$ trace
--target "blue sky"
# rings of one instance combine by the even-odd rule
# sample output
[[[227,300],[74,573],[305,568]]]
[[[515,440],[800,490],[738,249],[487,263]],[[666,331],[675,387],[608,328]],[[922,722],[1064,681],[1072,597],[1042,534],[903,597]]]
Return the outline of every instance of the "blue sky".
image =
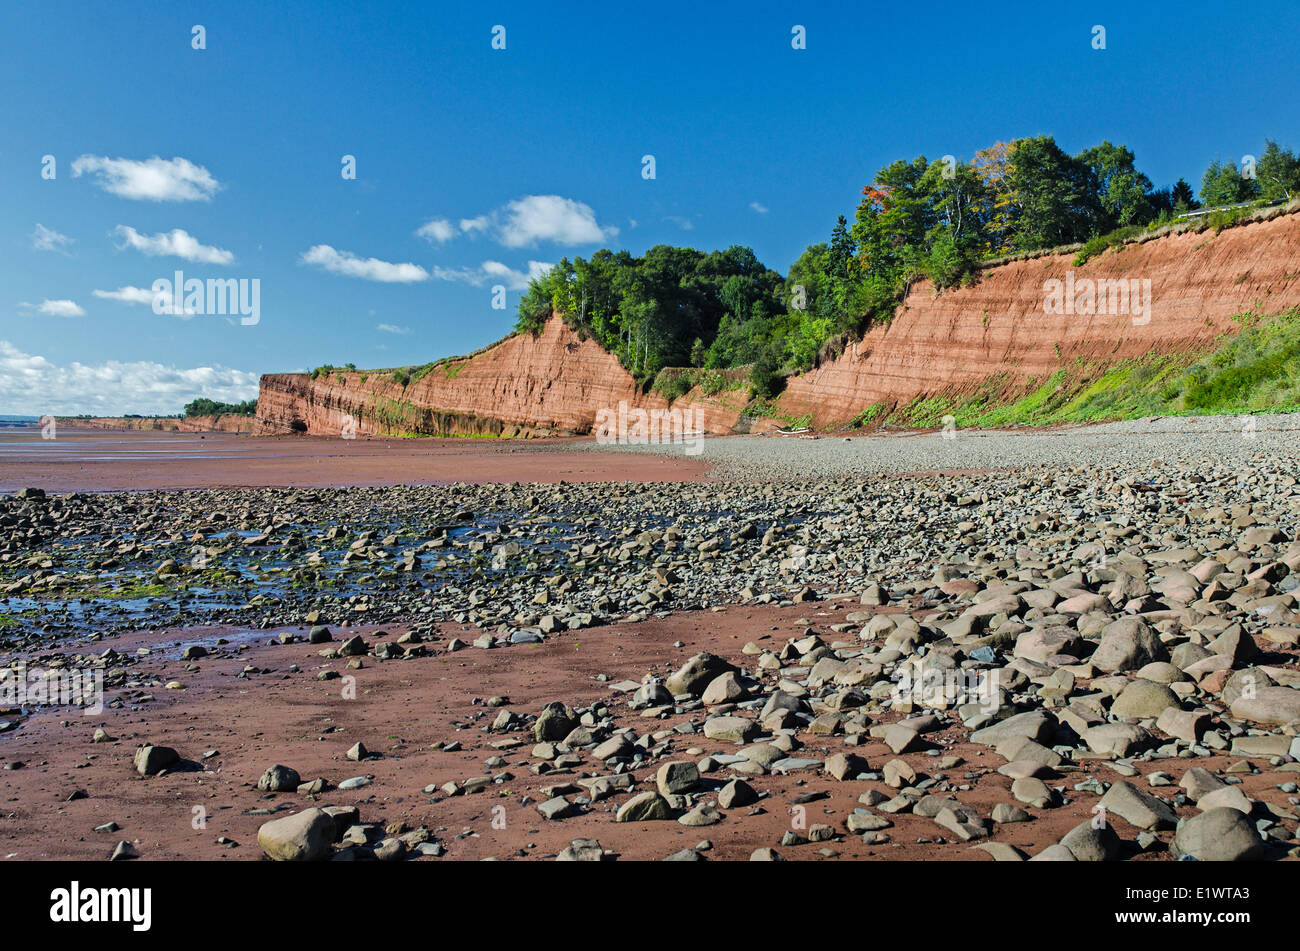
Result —
[[[51,3],[0,8],[0,191],[5,212],[0,258],[0,412],[174,412],[197,394],[227,399],[252,397],[257,374],[352,361],[362,368],[415,364],[477,348],[509,332],[528,269],[610,245],[640,253],[653,244],[751,245],[766,264],[784,273],[806,244],[822,240],[880,166],[899,157],[970,154],[997,140],[1048,132],[1072,153],[1106,138],[1129,145],[1157,186],[1185,177],[1195,185],[1208,162],[1262,152],[1266,136],[1300,148],[1296,4],[1260,2],[1243,11],[1216,3],[933,4],[874,7],[858,3],[645,4],[429,3]],[[180,268],[186,277],[260,280],[259,322],[154,313],[151,303],[119,300]],[[491,307],[495,284],[507,285],[507,309]],[[795,24],[806,27],[807,49],[790,48]],[[356,180],[341,176],[343,155],[356,156]],[[1093,25],[1106,29],[1106,50],[1092,49]],[[206,50],[191,49],[195,24],[206,30]],[[656,179],[641,177],[645,154],[655,156]],[[44,155],[56,159],[56,178],[41,178]],[[490,45],[497,24],[506,27],[504,51]]]

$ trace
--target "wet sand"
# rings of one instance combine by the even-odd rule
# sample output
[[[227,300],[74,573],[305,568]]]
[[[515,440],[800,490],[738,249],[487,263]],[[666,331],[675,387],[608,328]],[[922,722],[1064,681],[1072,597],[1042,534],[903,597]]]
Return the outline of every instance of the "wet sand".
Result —
[[[708,464],[684,454],[649,456],[593,452],[590,439],[498,440],[362,437],[348,441],[340,438],[149,432],[78,431],[64,428],[54,440],[43,440],[36,429],[0,431],[0,493],[32,485],[53,492],[246,487],[372,486],[410,484],[613,481],[688,481],[703,478]]]
[[[207,642],[221,630],[138,634],[100,641],[95,650],[165,645],[134,667],[132,680],[154,701],[89,717],[69,709],[43,709],[4,739],[4,759],[24,761],[25,768],[0,772],[5,818],[0,824],[0,855],[11,860],[106,859],[119,840],[132,841],[143,859],[257,860],[261,855],[255,833],[268,816],[246,814],[249,809],[277,809],[281,815],[314,805],[357,805],[361,821],[427,826],[448,851],[443,859],[552,858],[574,838],[592,837],[624,859],[656,860],[708,838],[710,859],[745,860],[757,846],[774,846],[787,859],[991,860],[971,843],[933,841],[945,832],[929,818],[895,815],[890,844],[870,845],[845,832],[844,821],[868,788],[894,795],[883,782],[838,782],[818,768],[743,778],[766,797],[753,806],[729,809],[717,825],[693,829],[672,821],[616,823],[612,812],[628,795],[599,801],[585,814],[548,822],[535,809],[547,788],[610,772],[587,754],[576,769],[534,774],[531,733],[483,731],[500,710],[483,702],[504,695],[518,713],[535,713],[552,700],[579,706],[603,698],[621,725],[652,733],[702,716],[701,711],[647,720],[608,684],[671,671],[700,649],[753,666],[740,649],[750,640],[775,648],[811,625],[823,633],[857,605],[848,601],[784,606],[742,606],[606,626],[527,646],[463,650],[417,658],[383,661],[367,656],[360,671],[320,656],[321,644],[266,645],[270,631],[194,663],[179,660],[180,644]],[[986,815],[996,803],[1012,801],[1009,778],[995,772],[1003,758],[952,730],[930,736],[966,763],[946,773],[951,781],[973,783],[960,799]],[[1033,820],[995,828],[992,837],[1033,855],[1091,816],[1097,795],[1070,792],[1068,804],[1046,810],[1025,806]],[[256,780],[273,763],[295,768],[304,781],[372,775],[373,783],[356,791],[330,790],[313,800],[297,793],[259,793]],[[141,778],[132,767],[134,749],[145,743],[172,746],[188,761],[218,751],[198,770]],[[815,737],[800,731],[806,746],[793,755],[821,759],[833,752],[855,752],[877,770],[894,756],[880,739],[846,747],[842,737]],[[665,760],[699,760],[687,750],[728,753],[737,747],[694,733],[672,739],[673,755],[633,770],[638,790],[654,789],[654,773]],[[805,825],[827,824],[841,834],[838,840],[782,847],[778,841],[794,824],[794,797],[824,790],[828,797],[805,804]],[[423,787],[507,772],[514,778],[472,795],[422,794]],[[1286,805],[1273,773],[1243,776],[1246,794]],[[1068,787],[1092,775],[1111,783],[1121,776],[1101,762],[1048,783]],[[334,628],[336,641],[359,632],[371,643],[394,639],[406,629],[387,625],[385,636],[370,628]],[[325,668],[356,676],[356,700],[341,699],[340,680],[317,681]],[[934,774],[937,760],[920,752],[901,756],[920,774]],[[358,741],[381,756],[357,764],[345,752]],[[1163,760],[1142,767],[1182,775],[1186,760]],[[714,792],[735,775],[724,767],[704,779]],[[1212,771],[1242,757],[1214,756],[1194,762]],[[1131,841],[1140,831],[1115,818],[1120,837]],[[95,727],[104,726],[115,742],[92,744]],[[111,834],[91,831],[112,820],[122,827]],[[452,740],[462,745],[455,753],[430,747]],[[483,762],[495,754],[508,765],[489,770]],[[216,843],[222,835],[239,843],[234,849]],[[171,679],[185,684],[185,690],[164,689]],[[503,740],[519,742],[514,749],[493,748]],[[453,624],[443,634],[467,636]],[[1140,858],[1168,859],[1163,851]],[[76,789],[87,797],[67,802]]]

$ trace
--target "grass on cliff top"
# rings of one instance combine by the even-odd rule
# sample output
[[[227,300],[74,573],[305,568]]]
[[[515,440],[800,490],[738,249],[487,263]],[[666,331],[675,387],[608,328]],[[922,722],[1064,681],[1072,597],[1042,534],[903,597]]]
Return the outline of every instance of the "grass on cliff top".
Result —
[[[1002,396],[1014,383],[1006,374],[989,378],[977,392],[954,397],[939,395],[917,399],[894,410],[885,421],[896,426],[939,427],[950,414],[958,426],[976,428],[1097,422],[1160,415],[1228,415],[1253,412],[1286,412],[1300,410],[1300,308],[1267,318],[1249,312],[1236,318],[1243,328],[1237,335],[1222,335],[1206,353],[1154,355],[1106,364],[1075,360],[1043,380],[1028,380],[1029,391],[1008,403]],[[879,407],[871,407],[858,418],[876,415]]]

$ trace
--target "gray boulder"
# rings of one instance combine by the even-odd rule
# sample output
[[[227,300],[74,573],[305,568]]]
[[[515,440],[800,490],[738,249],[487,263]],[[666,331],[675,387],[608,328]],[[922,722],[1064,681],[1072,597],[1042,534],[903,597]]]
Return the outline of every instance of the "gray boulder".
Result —
[[[577,719],[566,705],[560,702],[553,702],[546,705],[539,714],[534,725],[534,735],[537,742],[560,741],[580,724]]]
[[[1179,707],[1180,702],[1178,696],[1166,685],[1143,679],[1136,679],[1123,689],[1112,705],[1111,713],[1118,717],[1143,719],[1160,717],[1167,709]]]
[[[1174,849],[1181,855],[1189,855],[1200,861],[1235,861],[1258,860],[1266,857],[1267,849],[1247,817],[1237,809],[1221,806],[1183,820],[1179,823],[1174,841]]]
[[[701,652],[692,657],[678,670],[668,677],[665,686],[673,696],[688,695],[699,697],[714,679],[728,672],[737,672],[737,668],[720,657],[707,652]]]
[[[335,818],[321,809],[314,808],[265,823],[258,829],[258,844],[271,859],[278,861],[311,861],[323,859],[330,853],[337,829]]]
[[[264,791],[273,792],[296,792],[301,783],[301,779],[298,773],[291,768],[277,764],[268,768],[258,781],[257,788]]]
[[[146,776],[153,775],[179,762],[180,758],[178,753],[172,748],[163,746],[145,746],[137,749],[133,762],[138,773]]]
[[[1136,670],[1152,662],[1168,660],[1168,654],[1156,633],[1141,618],[1125,617],[1112,622],[1103,629],[1100,643],[1090,659],[1097,669],[1108,672]]]

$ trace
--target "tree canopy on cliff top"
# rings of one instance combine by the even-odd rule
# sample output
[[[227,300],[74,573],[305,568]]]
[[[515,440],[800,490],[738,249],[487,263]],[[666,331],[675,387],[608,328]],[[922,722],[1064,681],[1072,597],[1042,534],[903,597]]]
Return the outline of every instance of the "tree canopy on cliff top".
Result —
[[[256,415],[257,399],[236,403],[224,403],[205,398],[198,398],[185,405],[183,414],[186,418],[203,416],[236,415],[251,416]]]
[[[827,241],[807,246],[785,278],[761,264],[751,248],[738,246],[711,252],[659,244],[640,256],[602,249],[589,258],[562,259],[550,272],[533,280],[520,301],[517,330],[536,332],[554,312],[580,333],[594,337],[640,380],[648,380],[664,367],[688,366],[721,369],[750,365],[760,394],[782,373],[806,370],[824,353],[889,318],[913,282],[927,277],[941,290],[969,281],[976,263],[989,258],[1089,241],[1122,229],[1157,226],[1199,206],[1190,185],[1181,178],[1172,188],[1154,189],[1129,148],[1104,141],[1071,157],[1048,135],[995,143],[965,162],[948,155],[932,162],[924,156],[889,163],[864,187],[852,223],[840,215]],[[1212,163],[1202,178],[1202,200],[1211,207],[1263,199],[1285,201],[1300,195],[1300,159],[1271,140],[1260,161],[1243,173],[1232,164]]]

